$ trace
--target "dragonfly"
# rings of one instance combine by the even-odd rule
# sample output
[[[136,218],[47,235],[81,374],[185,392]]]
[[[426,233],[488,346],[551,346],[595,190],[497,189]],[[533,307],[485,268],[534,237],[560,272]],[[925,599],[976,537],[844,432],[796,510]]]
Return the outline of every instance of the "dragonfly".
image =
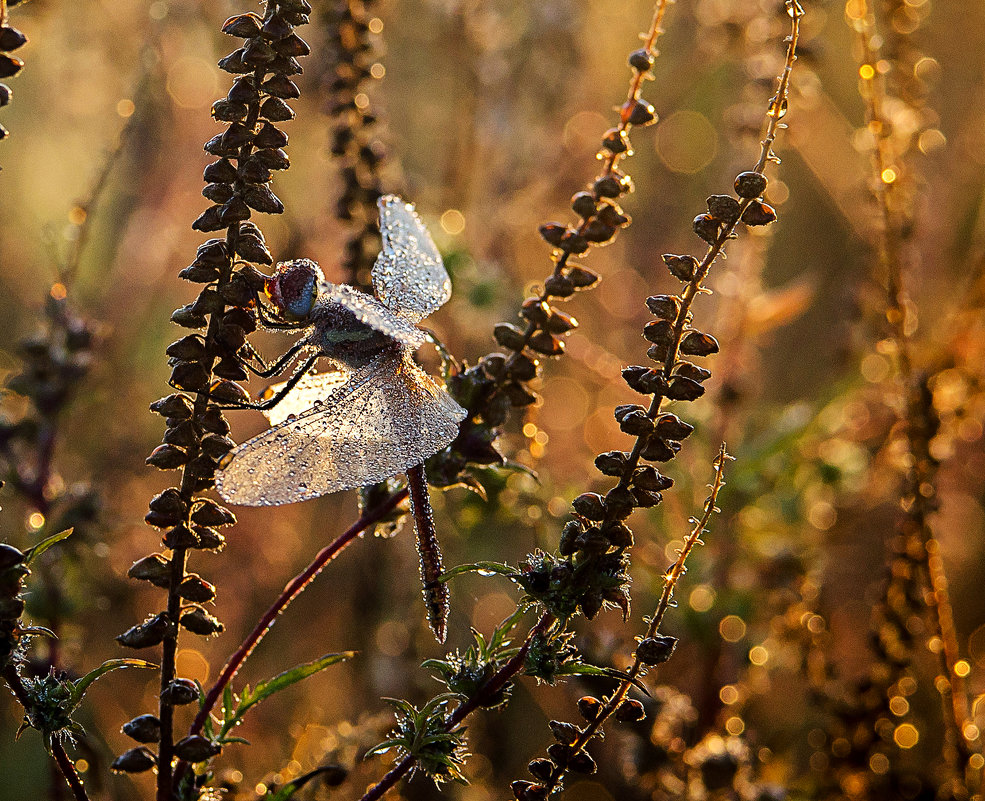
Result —
[[[347,285],[327,282],[317,264],[305,258],[279,264],[266,284],[266,293],[277,314],[272,318],[260,308],[264,324],[270,328],[303,331],[304,335],[275,363],[252,371],[266,377],[284,373],[292,362],[302,359],[289,379],[269,387],[258,402],[239,406],[263,410],[271,427],[233,449],[220,464],[216,477],[217,492],[229,503],[251,506],[277,506],[380,482],[404,472],[407,476],[411,509],[416,524],[421,575],[429,625],[440,643],[447,633],[448,589],[439,579],[444,567],[432,515],[423,462],[457,437],[459,424],[468,413],[413,360],[414,353],[430,336],[418,324],[450,299],[451,283],[438,250],[413,205],[390,194],[378,200],[382,249],[371,271],[374,297]],[[331,369],[314,372],[318,360],[328,360]]]

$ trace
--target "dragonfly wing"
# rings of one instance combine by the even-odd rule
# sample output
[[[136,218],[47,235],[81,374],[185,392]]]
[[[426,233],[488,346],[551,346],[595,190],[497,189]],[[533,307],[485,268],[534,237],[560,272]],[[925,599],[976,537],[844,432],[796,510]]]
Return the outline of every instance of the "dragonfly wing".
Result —
[[[272,408],[263,412],[271,426],[276,426],[292,415],[299,416],[321,403],[328,402],[330,396],[344,386],[351,378],[351,374],[344,370],[322,372],[308,371],[288,394]],[[283,389],[287,382],[283,382],[269,386],[264,394],[275,395]]]
[[[357,372],[321,404],[295,418],[285,420],[233,450],[215,480],[220,495],[231,503],[254,506],[282,505],[381,481],[420,463],[449,443],[457,434],[458,424],[466,413],[430,377],[414,364],[407,351],[387,353]]]
[[[375,292],[380,301],[392,310],[413,323],[417,323],[443,305],[451,297],[451,282],[438,250],[426,228],[412,205],[393,195],[387,195],[379,199],[382,250],[372,269],[372,279]]]

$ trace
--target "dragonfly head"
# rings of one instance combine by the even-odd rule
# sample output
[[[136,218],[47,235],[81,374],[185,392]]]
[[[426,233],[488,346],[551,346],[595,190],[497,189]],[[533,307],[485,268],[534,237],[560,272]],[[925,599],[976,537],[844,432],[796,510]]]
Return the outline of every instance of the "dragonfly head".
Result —
[[[299,259],[278,264],[274,275],[267,279],[264,291],[283,318],[294,321],[304,320],[309,316],[317,296],[319,283],[324,281],[324,275],[316,263],[307,259]]]

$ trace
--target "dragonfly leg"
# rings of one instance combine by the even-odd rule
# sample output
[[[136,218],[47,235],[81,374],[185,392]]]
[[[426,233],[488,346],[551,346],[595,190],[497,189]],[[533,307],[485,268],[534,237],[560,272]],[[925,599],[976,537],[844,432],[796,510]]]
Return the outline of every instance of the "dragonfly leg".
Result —
[[[429,625],[439,643],[444,643],[447,635],[447,621],[449,609],[449,591],[446,584],[437,579],[444,572],[442,555],[436,534],[428,492],[428,486],[424,466],[421,464],[407,469],[407,475],[410,503],[416,526],[423,592]]]
[[[308,343],[304,339],[293,345],[286,353],[271,364],[267,364],[257,352],[250,347],[252,357],[261,365],[259,369],[244,361],[243,363],[246,368],[259,377],[264,378],[268,378],[282,373],[289,363],[294,360],[298,353],[306,347]]]
[[[270,329],[290,331],[291,330],[302,330],[310,327],[310,323],[280,320],[273,316],[263,303],[258,302],[256,309],[258,318],[263,327]]]
[[[306,359],[296,370],[280,390],[269,398],[253,402],[232,402],[226,401],[215,404],[218,408],[227,409],[247,409],[264,411],[274,408],[297,384],[314,365],[321,354],[316,353]]]

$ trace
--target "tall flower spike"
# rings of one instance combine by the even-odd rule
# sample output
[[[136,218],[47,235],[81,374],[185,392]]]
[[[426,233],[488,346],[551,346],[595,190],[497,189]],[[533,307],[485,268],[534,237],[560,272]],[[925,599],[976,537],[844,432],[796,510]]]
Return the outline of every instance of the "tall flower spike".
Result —
[[[0,81],[16,76],[24,66],[24,62],[12,54],[27,43],[28,39],[23,33],[9,24],[8,15],[8,9],[19,4],[23,0],[0,0]],[[0,82],[0,108],[9,104],[12,96],[11,89],[4,83]],[[9,132],[0,124],[0,140],[6,138]]]
[[[165,470],[182,469],[180,484],[153,497],[145,522],[164,531],[163,544],[170,554],[154,554],[135,563],[129,576],[168,589],[167,607],[117,638],[125,647],[142,648],[162,644],[160,700],[156,729],[157,755],[146,748],[137,749],[157,765],[158,799],[170,799],[175,759],[184,757],[174,749],[174,707],[198,697],[193,684],[176,676],[175,659],[180,627],[204,637],[222,631],[222,624],[202,607],[214,599],[214,586],[185,570],[189,550],[220,550],[225,542],[220,529],[236,522],[229,509],[196,494],[212,487],[218,462],[234,447],[221,406],[250,397],[239,383],[251,372],[262,373],[265,367],[246,340],[257,327],[256,300],[265,278],[254,265],[269,265],[274,261],[260,230],[252,221],[253,212],[282,213],[283,204],[270,187],[272,174],[290,165],[284,148],[289,140],[279,125],[295,116],[288,102],[301,94],[291,78],[303,71],[298,60],[310,50],[294,29],[307,22],[311,6],[304,0],[267,0],[262,15],[247,12],[228,19],[221,30],[243,43],[218,63],[222,69],[236,76],[226,97],[213,103],[212,114],[226,129],[208,141],[204,148],[217,159],[205,168],[203,195],[213,203],[192,224],[196,231],[225,233],[200,245],[195,260],[178,275],[202,287],[196,300],[175,311],[171,321],[191,331],[166,349],[172,371],[169,384],[178,391],[153,403],[151,409],[165,418],[167,427],[162,444],[148,457],[148,463]],[[119,763],[119,770],[143,770],[149,767],[144,757]],[[133,721],[133,732],[145,732]]]

